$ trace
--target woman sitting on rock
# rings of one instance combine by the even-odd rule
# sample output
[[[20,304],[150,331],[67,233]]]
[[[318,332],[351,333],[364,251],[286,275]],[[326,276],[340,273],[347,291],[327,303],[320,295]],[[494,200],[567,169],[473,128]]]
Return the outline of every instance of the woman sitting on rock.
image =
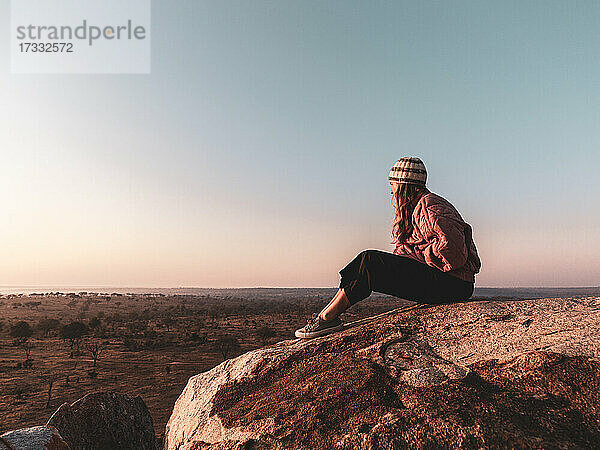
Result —
[[[313,338],[343,329],[343,324],[338,316],[352,305],[367,297],[374,291],[387,294],[421,303],[435,304],[466,300],[471,297],[474,289],[475,275],[482,267],[472,236],[472,227],[464,222],[458,211],[444,198],[426,189],[427,171],[420,158],[403,157],[394,164],[389,175],[391,186],[392,202],[395,208],[395,218],[392,234],[396,246],[393,253],[374,250],[365,250],[340,271],[341,280],[338,292],[323,310],[308,320],[308,324],[294,333],[298,338]]]

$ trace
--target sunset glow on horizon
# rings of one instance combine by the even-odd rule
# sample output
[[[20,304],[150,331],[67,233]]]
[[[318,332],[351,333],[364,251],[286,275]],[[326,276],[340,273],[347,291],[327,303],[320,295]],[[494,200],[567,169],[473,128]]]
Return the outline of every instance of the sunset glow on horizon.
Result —
[[[600,115],[599,4],[595,2],[394,2],[387,4],[331,2],[152,2],[152,73],[148,75],[12,75],[7,45],[0,46],[0,237],[0,286],[263,287],[337,287],[340,269],[362,249],[392,250],[390,231],[393,217],[387,174],[397,158],[407,155],[420,157],[428,168],[428,189],[450,200],[470,225],[483,265],[475,286],[598,286],[600,282],[600,176]],[[9,27],[9,3],[0,3],[1,28]]]

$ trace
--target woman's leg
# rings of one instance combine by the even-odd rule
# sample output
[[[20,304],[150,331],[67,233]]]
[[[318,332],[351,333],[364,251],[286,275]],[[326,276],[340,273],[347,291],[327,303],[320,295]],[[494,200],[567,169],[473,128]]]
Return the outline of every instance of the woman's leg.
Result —
[[[367,297],[374,291],[379,292],[422,303],[431,303],[435,304],[453,300],[464,300],[469,287],[472,294],[472,284],[459,279],[411,258],[375,250],[364,250],[340,272],[341,278],[340,289],[344,291],[350,306]]]
[[[366,298],[374,291],[380,292],[411,300],[426,296],[431,287],[432,277],[430,272],[432,268],[411,258],[376,250],[365,250],[360,253],[344,268],[340,272],[341,277],[340,286],[345,292],[350,304],[352,305]]]
[[[325,335],[343,328],[342,322],[335,319],[350,306],[367,297],[374,291],[385,293],[406,299],[424,303],[441,303],[452,299],[457,300],[465,299],[472,295],[473,284],[464,281],[410,258],[375,250],[367,250],[362,252],[340,272],[341,277],[340,288],[334,297],[320,313],[309,320],[307,325],[295,332],[296,337],[303,338],[311,338]]]
[[[342,279],[340,283],[340,288],[327,306],[325,306],[319,314],[320,318],[325,321],[330,321],[336,318],[353,304],[369,296],[372,290],[378,290],[371,287],[370,282],[375,278],[380,279],[391,276],[385,273],[384,266],[389,266],[389,264],[374,264],[375,257],[377,256],[389,259],[389,256],[396,257],[399,256],[387,253],[373,250],[367,250],[362,252],[340,272]],[[353,289],[353,300],[351,303],[343,286],[347,286],[347,289]],[[393,270],[390,266],[390,270],[393,274]]]
[[[465,300],[472,295],[473,289],[472,283],[465,282],[434,268],[410,258],[376,250],[364,250],[340,272],[341,278],[339,290],[330,302],[319,314],[320,318],[325,321],[332,321],[352,305],[367,297],[374,291],[421,303],[437,304],[453,300]]]
[[[326,321],[330,321],[336,318],[343,312],[350,307],[350,304],[345,293],[343,289],[339,289],[335,296],[325,308],[321,311],[319,315],[322,320]]]

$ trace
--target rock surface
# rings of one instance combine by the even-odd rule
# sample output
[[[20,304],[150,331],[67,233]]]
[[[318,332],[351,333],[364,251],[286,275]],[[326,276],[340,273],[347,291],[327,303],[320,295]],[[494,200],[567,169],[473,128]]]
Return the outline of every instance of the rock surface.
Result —
[[[55,428],[46,426],[37,426],[28,428],[16,430],[5,433],[0,436],[0,450],[69,450],[69,447]]]
[[[50,418],[47,425],[55,427],[70,447],[74,449],[146,449],[153,450],[157,448],[157,444],[153,428],[152,419],[144,402],[139,396],[134,398],[124,394],[108,392],[99,392],[86,395],[72,404],[64,403]]]
[[[247,353],[191,378],[176,403],[165,432],[165,449],[230,448],[516,448],[592,448],[600,441],[600,297],[498,301],[477,301],[433,306],[417,305],[351,324],[342,332],[309,341],[292,340]]]

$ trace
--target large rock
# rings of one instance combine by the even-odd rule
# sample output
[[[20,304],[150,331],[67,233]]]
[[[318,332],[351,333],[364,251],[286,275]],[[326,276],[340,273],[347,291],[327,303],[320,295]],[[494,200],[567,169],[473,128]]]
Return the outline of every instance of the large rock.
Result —
[[[28,428],[16,430],[5,433],[0,436],[0,450],[69,450],[69,447],[55,428],[46,426],[36,426]]]
[[[418,305],[352,324],[343,332],[309,341],[292,340],[247,353],[191,378],[176,403],[165,433],[165,449],[228,448],[496,448],[500,447],[587,448],[598,446],[600,436],[600,297],[545,299],[519,301],[480,301],[434,306]]]
[[[152,419],[146,406],[140,396],[133,398],[124,394],[108,392],[91,393],[69,405],[65,403],[52,415],[47,424],[56,428],[71,448],[88,450],[95,449],[101,450],[108,449],[146,449],[153,450],[157,448],[157,444],[153,428]]]

